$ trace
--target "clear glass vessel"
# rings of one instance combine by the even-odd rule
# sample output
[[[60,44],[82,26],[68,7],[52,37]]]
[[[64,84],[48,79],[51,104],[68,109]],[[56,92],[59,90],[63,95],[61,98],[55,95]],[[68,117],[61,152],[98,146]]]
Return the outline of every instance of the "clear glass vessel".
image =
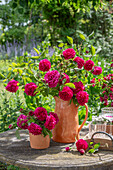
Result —
[[[92,122],[90,122],[89,127],[89,136],[91,137],[94,133],[99,131],[106,132],[112,136],[113,138],[113,108],[111,107],[105,107],[107,108],[103,108],[101,113],[99,117],[93,117]],[[107,138],[107,136],[103,134],[97,134],[96,133],[95,138]]]

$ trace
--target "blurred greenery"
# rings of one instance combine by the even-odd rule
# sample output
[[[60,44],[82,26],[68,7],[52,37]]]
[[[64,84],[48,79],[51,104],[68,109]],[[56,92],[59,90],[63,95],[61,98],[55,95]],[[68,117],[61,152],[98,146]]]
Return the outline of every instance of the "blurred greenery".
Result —
[[[76,44],[78,44],[82,41],[78,35],[78,31],[87,35],[94,34],[94,37],[92,37],[92,44],[97,47],[100,46],[100,51],[101,57],[110,58],[113,54],[112,48],[113,40],[113,10],[112,12],[113,6],[113,1],[106,1],[94,0],[90,1],[86,0],[57,0],[17,0],[11,0],[5,4],[0,5],[0,19],[1,29],[2,33],[0,37],[0,44],[3,45],[6,50],[9,43],[6,42],[12,43],[15,47],[17,43],[21,44],[21,48],[23,45],[25,51],[29,49],[31,41],[37,42],[37,44],[41,44],[44,39],[50,34],[50,39],[51,45],[58,45],[58,42],[67,42],[66,37],[69,36],[74,39]],[[8,48],[11,46],[10,44]]]
[[[0,170],[28,170],[24,168],[20,168],[16,166],[7,164],[5,163],[0,162]]]

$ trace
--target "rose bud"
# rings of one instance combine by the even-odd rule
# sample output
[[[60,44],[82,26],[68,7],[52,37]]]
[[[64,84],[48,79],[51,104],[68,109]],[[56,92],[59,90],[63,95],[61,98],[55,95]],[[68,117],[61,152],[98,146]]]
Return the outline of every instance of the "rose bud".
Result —
[[[66,152],[70,151],[70,147],[67,147],[65,148]]]
[[[84,149],[80,149],[79,151],[82,156],[85,152],[85,150]]]

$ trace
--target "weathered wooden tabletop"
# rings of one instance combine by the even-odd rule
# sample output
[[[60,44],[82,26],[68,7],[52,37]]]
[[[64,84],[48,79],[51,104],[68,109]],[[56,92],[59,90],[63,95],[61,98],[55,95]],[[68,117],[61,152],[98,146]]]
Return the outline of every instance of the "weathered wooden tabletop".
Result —
[[[43,170],[57,170],[55,169],[63,170],[72,169],[79,170],[112,170],[113,168],[113,152],[109,151],[100,151],[94,155],[93,156],[87,155],[89,154],[84,155],[80,155],[80,154],[76,149],[74,146],[74,143],[70,144],[65,144],[57,143],[51,140],[50,146],[48,149],[40,150],[32,149],[30,146],[29,140],[29,136],[28,132],[24,130],[20,131],[21,138],[20,140],[16,138],[15,134],[15,130],[11,130],[0,134],[0,161],[4,162],[23,168],[27,168],[31,170],[38,170],[36,169]],[[66,147],[69,146],[73,148],[71,151],[67,152],[65,151],[65,147]]]

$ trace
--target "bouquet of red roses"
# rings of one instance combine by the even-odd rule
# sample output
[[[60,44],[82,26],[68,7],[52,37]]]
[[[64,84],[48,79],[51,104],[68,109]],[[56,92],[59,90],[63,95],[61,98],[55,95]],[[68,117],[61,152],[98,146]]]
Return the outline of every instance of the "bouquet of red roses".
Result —
[[[88,102],[89,96],[85,89],[88,82],[87,76],[92,74],[96,77],[102,73],[102,68],[94,64],[93,60],[87,57],[81,56],[77,50],[76,46],[72,45],[73,49],[64,44],[61,49],[56,47],[55,47],[53,55],[49,56],[47,49],[41,53],[36,49],[38,56],[31,56],[29,55],[20,59],[18,57],[18,63],[14,63],[10,66],[10,70],[11,74],[7,81],[6,90],[10,92],[15,93],[19,90],[19,87],[21,87],[24,94],[25,100],[27,107],[31,112],[29,112],[24,115],[20,115],[17,121],[17,125],[21,128],[28,128],[29,131],[32,131],[32,129],[37,129],[37,132],[41,133],[45,128],[49,130],[53,129],[57,122],[55,113],[53,114],[47,113],[47,112],[42,103],[43,102],[41,98],[42,96],[45,97],[56,96],[66,101],[71,100],[78,105],[83,105]],[[51,123],[51,127],[48,126],[48,121],[50,125]],[[29,115],[32,111],[33,115]],[[39,124],[40,126],[42,128],[39,128]]]

